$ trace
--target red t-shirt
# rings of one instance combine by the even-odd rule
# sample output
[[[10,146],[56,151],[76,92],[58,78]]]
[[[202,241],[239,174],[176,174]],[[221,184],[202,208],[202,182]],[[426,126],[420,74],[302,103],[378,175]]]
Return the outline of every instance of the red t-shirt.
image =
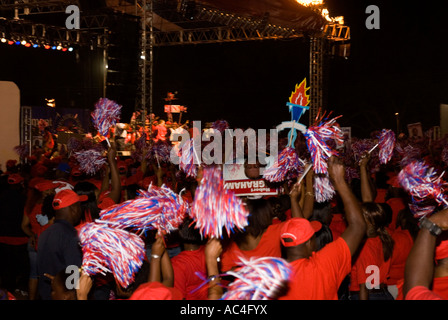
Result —
[[[391,207],[392,211],[392,220],[389,226],[388,226],[393,232],[396,228],[396,225],[397,217],[400,211],[405,208],[405,206],[402,199],[400,198],[391,198],[385,202]]]
[[[279,300],[338,300],[338,290],[345,277],[349,274],[351,267],[351,254],[348,246],[343,238],[340,238],[328,244],[318,252],[313,252],[312,257],[296,260],[291,262],[292,272],[289,285],[289,290],[286,295],[279,298]]]
[[[441,297],[427,288],[423,286],[417,286],[408,291],[405,301],[406,300],[443,300]]]
[[[391,258],[386,263],[384,260],[382,243],[379,237],[373,238],[367,238],[367,239],[361,249],[359,255],[356,259],[352,268],[351,273],[350,291],[359,291],[360,289],[359,284],[365,284],[368,278],[372,275],[372,271],[368,271],[368,267],[373,266],[377,266],[379,269],[379,284],[385,284],[387,280],[389,274]]]
[[[401,228],[397,228],[393,234],[392,237],[395,242],[390,265],[389,278],[386,283],[389,285],[396,285],[397,281],[404,278],[404,273],[406,261],[410,251],[413,245],[413,240],[408,230],[402,230]]]
[[[337,213],[339,214],[333,214],[333,216],[330,224],[329,227],[332,233],[333,237],[333,241],[337,240],[345,230],[347,228],[347,224],[345,220],[344,219],[343,214]]]
[[[178,289],[183,295],[183,299],[190,300],[208,300],[208,285],[204,285],[199,289],[199,287],[205,282],[195,273],[198,272],[206,277],[207,273],[206,267],[204,245],[200,249],[192,251],[183,251],[171,258],[171,261],[174,273],[174,287]],[[194,293],[191,292],[197,289]]]
[[[276,224],[270,225],[263,234],[261,238],[259,243],[255,249],[249,250],[241,250],[234,241],[231,243],[228,248],[225,249],[221,256],[221,271],[225,272],[230,270],[233,267],[237,266],[240,255],[246,258],[255,257],[281,257],[281,246],[280,233],[282,226],[283,228],[284,222]]]
[[[446,277],[438,277],[433,279],[432,290],[432,291],[443,299],[446,300],[448,299],[448,276]]]

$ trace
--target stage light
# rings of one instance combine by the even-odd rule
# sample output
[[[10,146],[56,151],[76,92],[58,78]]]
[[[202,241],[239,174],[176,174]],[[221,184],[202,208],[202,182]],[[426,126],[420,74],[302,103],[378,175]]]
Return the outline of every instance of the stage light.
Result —
[[[6,43],[7,41],[7,39],[6,38],[2,38],[1,41],[2,43]]]
[[[40,46],[37,44],[33,44],[33,48],[38,48]]]
[[[62,48],[61,44],[60,46],[59,44],[56,48],[57,50],[61,50]]]
[[[51,48],[50,45],[45,45],[44,48],[48,50]]]
[[[68,49],[64,47],[63,49],[62,47],[62,51],[65,52],[68,50]]]
[[[56,50],[57,48],[57,46],[52,46],[51,48],[52,50]]]
[[[25,47],[31,47],[31,43],[27,43],[26,42]]]
[[[11,40],[9,41],[8,42],[9,45],[13,45],[14,43],[15,42]]]
[[[311,6],[319,6],[323,4],[323,0],[296,0],[300,5],[308,7]]]
[[[73,47],[69,47],[68,50],[70,52],[72,52],[74,50]]]
[[[21,41],[16,41],[15,44],[17,45],[21,45]]]
[[[22,45],[26,45],[27,43],[24,39],[21,43]]]

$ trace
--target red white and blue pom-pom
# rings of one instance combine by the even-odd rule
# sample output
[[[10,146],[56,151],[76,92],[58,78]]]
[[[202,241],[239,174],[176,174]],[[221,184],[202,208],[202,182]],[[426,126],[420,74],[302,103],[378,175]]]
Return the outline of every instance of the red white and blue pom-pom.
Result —
[[[185,143],[180,150],[179,165],[181,170],[184,171],[187,177],[197,177],[198,166],[201,162],[199,156],[196,151],[194,139],[192,138]]]
[[[329,201],[334,197],[335,193],[336,193],[328,175],[320,174],[314,176],[314,190],[315,198],[316,202],[321,203],[328,201]]]
[[[313,161],[315,173],[319,173],[326,174],[328,167],[327,162],[330,157],[334,155],[338,155],[337,151],[331,149],[328,145],[326,141],[332,138],[338,146],[344,142],[344,137],[342,131],[336,122],[336,121],[340,116],[327,121],[322,121],[317,125],[310,126],[304,134],[307,144],[308,149],[311,155]]]
[[[420,202],[426,199],[433,199],[439,203],[448,206],[448,201],[446,200],[445,189],[448,184],[442,180],[443,174],[437,177],[434,168],[429,168],[425,162],[421,161],[413,161],[403,168],[398,175],[398,180],[402,187],[412,195],[414,201]]]
[[[89,175],[94,175],[101,170],[102,167],[107,163],[107,159],[103,156],[102,152],[94,148],[92,149],[79,151],[74,153],[74,157],[79,164],[80,171],[85,173]]]
[[[235,229],[243,230],[248,224],[248,217],[249,213],[241,198],[237,197],[234,192],[224,187],[222,172],[220,166],[212,166],[203,168],[203,177],[199,186],[196,190],[190,213],[191,218],[196,222],[196,227],[204,238],[222,238],[224,229],[229,237]]]
[[[127,288],[135,279],[135,275],[139,270],[143,263],[145,256],[145,245],[143,240],[138,236],[127,231],[110,227],[106,225],[92,222],[82,226],[79,232],[79,237],[83,255],[82,266],[82,270],[91,276],[98,274],[103,274],[112,273],[117,281],[123,288]]]
[[[379,159],[381,164],[385,164],[391,160],[395,146],[396,141],[395,134],[392,130],[383,129],[380,134],[378,144],[373,148],[379,147]]]
[[[436,210],[436,206],[428,205],[425,206],[419,203],[415,202],[413,203],[409,203],[408,205],[410,210],[414,217],[420,220],[421,219],[432,214]]]
[[[92,119],[95,129],[103,136],[107,137],[110,128],[116,125],[116,124],[120,119],[122,106],[115,102],[106,98],[101,98],[95,105],[95,110],[91,114]]]
[[[75,152],[79,151],[83,149],[83,145],[81,141],[73,137],[71,137],[67,142],[67,150],[69,154],[73,154]]]
[[[216,120],[212,125],[211,127],[215,130],[219,131],[221,134],[225,132],[226,129],[229,129],[229,123],[225,120]]]
[[[240,257],[239,267],[234,271],[228,271],[226,274],[236,278],[228,287],[221,300],[270,300],[277,299],[280,292],[284,292],[290,278],[291,272],[291,266],[287,261],[281,258],[273,257],[252,257],[248,259]]]
[[[175,193],[170,189],[164,186],[158,187],[150,185],[148,191],[140,190],[136,198],[112,206],[100,212],[100,220],[97,222],[103,222],[112,226],[143,234],[150,230],[157,230],[159,234],[166,234],[178,229],[183,220],[188,213],[189,208],[187,202],[183,200],[182,196]]]
[[[161,141],[152,144],[149,148],[147,153],[146,154],[145,158],[151,161],[152,161],[156,162],[160,167],[160,163],[164,162],[166,163],[170,162],[171,158],[170,159],[171,153],[171,148],[168,144],[168,143]]]
[[[280,182],[288,179],[292,179],[298,176],[303,170],[303,161],[301,161],[295,149],[291,147],[286,147],[279,155],[277,159],[272,166],[266,169],[263,174],[263,178],[268,181],[273,182]]]

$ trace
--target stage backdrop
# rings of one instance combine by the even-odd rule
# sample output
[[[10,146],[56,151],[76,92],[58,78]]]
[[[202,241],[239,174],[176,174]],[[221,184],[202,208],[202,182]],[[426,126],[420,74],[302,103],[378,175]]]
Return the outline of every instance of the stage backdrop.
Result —
[[[15,146],[20,145],[20,91],[15,83],[7,81],[0,81],[0,163],[2,166],[2,170],[6,170],[6,160],[13,159],[20,161],[17,153],[13,150]]]

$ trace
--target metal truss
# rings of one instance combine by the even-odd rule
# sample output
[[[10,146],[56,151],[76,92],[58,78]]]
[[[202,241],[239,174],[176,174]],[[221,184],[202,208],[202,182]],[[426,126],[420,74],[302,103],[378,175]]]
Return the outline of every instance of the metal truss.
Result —
[[[26,40],[33,43],[40,44],[54,44],[59,43],[64,45],[77,46],[92,46],[102,48],[107,46],[107,34],[93,32],[89,29],[70,30],[64,27],[55,26],[38,23],[28,20],[11,20],[2,18],[4,19],[0,19],[0,31],[3,37],[5,37],[11,40]]]
[[[215,28],[207,28],[188,30],[183,30],[168,32],[154,32],[154,46],[166,46],[190,44],[218,43],[257,40],[292,38],[304,37],[304,34],[294,34],[283,36],[271,33],[268,31],[260,31],[249,28],[235,27],[217,27]]]

